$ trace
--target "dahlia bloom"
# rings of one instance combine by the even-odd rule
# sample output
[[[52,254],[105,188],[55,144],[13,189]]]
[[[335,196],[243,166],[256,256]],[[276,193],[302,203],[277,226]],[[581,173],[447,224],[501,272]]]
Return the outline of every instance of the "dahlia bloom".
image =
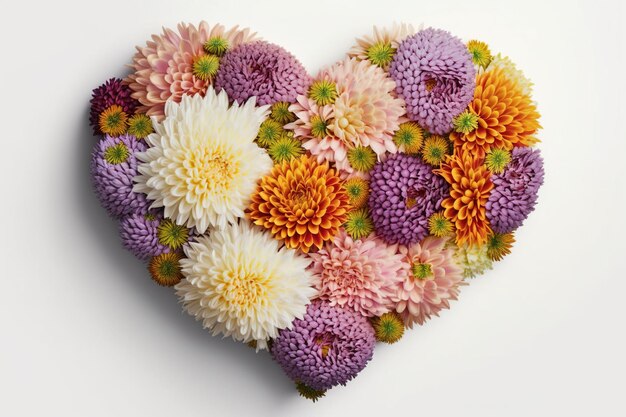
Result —
[[[267,107],[255,108],[255,100],[251,99],[243,105],[235,104],[229,107],[228,97],[224,91],[217,95],[211,86],[204,96],[184,96],[179,104],[170,100],[166,105],[166,117],[163,123],[155,123],[155,132],[145,140],[151,146],[137,157],[141,162],[138,170],[140,174],[136,178],[135,191],[146,193],[153,202],[151,207],[164,207],[164,215],[178,224],[196,228],[199,233],[204,233],[209,226],[222,228],[242,217],[258,180],[272,168],[272,162],[266,152],[254,143],[260,125],[267,113]]]
[[[275,238],[284,242],[288,248],[297,248],[308,254],[312,247],[321,248],[323,243],[333,238],[338,232],[341,225],[345,222],[349,208],[348,197],[340,179],[327,163],[319,164],[307,155],[275,165],[269,174],[262,178],[253,196],[249,211],[249,217],[255,224],[268,229]]]
[[[255,95],[260,106],[282,101],[293,102],[299,94],[304,94],[310,82],[310,77],[300,62],[290,53],[280,46],[262,41],[242,45],[227,52],[221,60],[220,67],[215,80],[216,90],[225,90],[232,101],[244,102]]]
[[[257,349],[267,348],[267,340],[278,337],[278,330],[290,326],[294,318],[302,318],[310,299],[317,293],[311,286],[312,282],[311,275],[307,270],[309,260],[284,247],[279,250],[279,243],[268,234],[255,229],[248,222],[242,221],[221,230],[215,230],[208,236],[202,236],[184,247],[186,258],[180,261],[184,278],[176,287],[176,291],[186,311],[203,322],[203,327],[211,330],[213,335],[219,334],[246,343],[255,341]]]
[[[93,129],[94,135],[102,134],[99,124],[100,115],[107,109],[114,105],[119,105],[126,115],[130,116],[134,114],[139,104],[136,100],[131,97],[131,92],[128,86],[122,82],[120,78],[111,78],[102,85],[93,90],[90,102],[90,113],[89,122]]]
[[[191,24],[180,23],[177,32],[171,29],[164,29],[162,35],[152,35],[152,41],[148,41],[146,47],[138,47],[131,66],[134,71],[126,81],[133,92],[131,96],[141,103],[139,111],[155,117],[159,120],[164,116],[165,103],[169,100],[179,103],[183,95],[190,95],[199,94],[204,95],[212,80],[199,78],[194,73],[194,61],[200,57],[208,55],[203,47],[208,40],[219,38],[226,42],[229,49],[234,48],[241,44],[254,41],[258,37],[247,29],[240,29],[236,26],[228,30],[222,25],[211,26],[203,21],[197,27]]]
[[[510,150],[515,146],[530,146],[538,141],[534,136],[540,127],[538,120],[539,114],[529,95],[523,93],[518,84],[513,80],[499,67],[481,74],[477,78],[473,100],[469,104],[469,111],[478,116],[478,127],[465,135],[454,132],[449,136],[454,142],[456,147],[461,147],[481,158],[490,150],[496,148],[502,148]]]
[[[433,174],[432,168],[417,158],[406,154],[397,154],[391,156],[384,162],[377,164],[371,172],[369,206],[377,235],[390,245],[398,243],[408,246],[415,244],[428,235],[428,218],[439,209],[444,198],[448,193],[448,187],[443,178]]]
[[[110,215],[116,218],[121,218],[132,213],[144,211],[149,204],[146,199],[146,195],[133,191],[133,178],[137,175],[138,163],[137,156],[147,148],[144,143],[129,135],[113,137],[107,135],[96,144],[92,154],[90,169],[92,181],[96,194],[102,205]]]
[[[460,287],[463,283],[462,271],[454,259],[455,250],[446,246],[447,238],[439,238],[428,236],[420,243],[407,248],[403,246],[399,248],[399,252],[405,257],[405,261],[411,265],[408,273],[398,287],[396,310],[401,316],[408,327],[412,328],[415,323],[421,325],[433,316],[438,316],[441,309],[449,309],[449,301],[457,299]]]
[[[305,140],[304,147],[317,157],[319,162],[325,161],[334,162],[338,169],[349,173],[354,172],[346,159],[348,150],[358,146],[370,147],[379,157],[387,152],[396,154],[397,148],[393,140],[393,134],[399,127],[401,116],[405,113],[403,101],[393,95],[395,84],[382,69],[366,61],[347,58],[319,73],[315,80],[326,80],[335,84],[338,96],[331,105],[318,106],[310,97],[299,96],[296,103],[289,108],[299,119],[285,127],[294,130],[296,136]],[[325,122],[325,129],[318,135],[312,126],[312,121],[316,115]]]
[[[452,120],[465,109],[472,98],[475,85],[475,71],[470,54],[463,42],[446,31],[428,28],[402,41],[389,68],[390,77],[397,83],[396,91],[406,102],[407,116],[432,133],[441,135],[452,130]]]
[[[456,243],[460,245],[466,243],[470,245],[476,244],[481,245],[485,243],[491,230],[486,214],[486,204],[493,186],[489,170],[482,164],[482,160],[466,152],[462,151],[446,158],[440,169],[436,170],[450,185],[450,192],[448,197],[443,200],[444,216],[455,224],[456,234]]]
[[[392,308],[392,299],[395,294],[395,290],[408,270],[408,266],[401,255],[396,254],[397,247],[387,245],[375,237],[369,237],[362,240],[354,240],[342,229],[332,243],[326,244],[324,248],[316,253],[309,254],[312,260],[311,271],[314,277],[314,286],[318,290],[320,299],[329,301],[331,305],[349,308],[366,317],[379,316],[388,311]]]
[[[377,65],[386,70],[391,62],[401,41],[415,33],[413,26],[405,23],[399,24],[395,23],[389,28],[384,28],[380,29],[374,25],[372,35],[367,35],[362,38],[356,38],[357,44],[352,47],[348,53],[348,57],[355,57],[361,60],[369,60],[372,64]]]
[[[122,245],[139,259],[145,261],[152,257],[169,252],[170,248],[166,245],[162,245],[159,241],[157,229],[162,218],[159,214],[147,210],[138,213],[134,213],[122,219],[120,223],[120,236],[122,241]]]
[[[358,374],[372,358],[375,344],[374,330],[366,318],[349,309],[339,307],[320,300],[314,300],[308,307],[304,317],[293,322],[291,328],[281,330],[271,349],[272,355],[290,379],[322,392],[338,384],[344,385]]]
[[[513,148],[510,162],[501,174],[492,175],[494,187],[486,204],[487,216],[494,231],[498,233],[508,233],[521,226],[523,222],[534,209],[538,196],[538,191],[544,180],[543,160],[538,149],[524,148]]]

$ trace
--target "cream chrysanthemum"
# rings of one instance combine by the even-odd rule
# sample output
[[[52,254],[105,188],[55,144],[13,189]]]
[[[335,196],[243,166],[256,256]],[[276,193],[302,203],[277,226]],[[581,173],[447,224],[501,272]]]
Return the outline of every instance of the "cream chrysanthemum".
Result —
[[[279,243],[268,234],[255,229],[245,220],[221,230],[216,230],[209,236],[203,236],[185,247],[186,258],[180,261],[184,278],[175,288],[185,310],[203,322],[203,327],[211,330],[214,335],[220,334],[245,343],[256,342],[257,349],[267,348],[267,340],[278,337],[278,331],[289,326],[295,318],[302,318],[310,300],[317,292],[311,287],[313,280],[307,268],[311,261],[284,247],[279,250]]]
[[[384,28],[380,29],[374,25],[372,35],[367,35],[361,38],[356,39],[357,44],[352,47],[348,53],[348,57],[355,57],[361,60],[369,60],[374,64],[386,69],[391,61],[400,42],[409,36],[415,34],[415,30],[412,25],[403,23],[401,24],[394,23],[390,28]]]
[[[272,168],[272,162],[268,155],[253,142],[261,124],[268,111],[268,106],[255,107],[255,99],[248,100],[244,105],[235,104],[229,108],[226,92],[216,93],[210,86],[205,96],[184,96],[179,104],[171,101],[166,104],[166,118],[160,125],[154,118],[155,130],[146,140],[150,147],[146,152],[138,154],[137,158],[142,162],[138,168],[140,174],[135,179],[134,191],[144,193],[153,201],[152,207],[164,207],[164,214],[178,224],[196,228],[199,233],[204,233],[209,226],[222,228],[242,217],[258,180]]]
[[[508,78],[514,81],[525,95],[531,95],[533,84],[515,64],[509,57],[496,54],[492,59],[488,67],[483,71],[490,71],[497,68],[501,69]]]

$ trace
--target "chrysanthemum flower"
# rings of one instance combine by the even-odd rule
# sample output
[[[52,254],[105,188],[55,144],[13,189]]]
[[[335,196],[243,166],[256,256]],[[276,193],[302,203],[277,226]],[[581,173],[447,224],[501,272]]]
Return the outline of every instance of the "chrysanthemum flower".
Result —
[[[442,203],[445,217],[454,223],[456,231],[456,242],[459,246],[467,242],[469,245],[484,244],[491,231],[490,225],[486,213],[486,205],[493,186],[490,173],[479,159],[466,152],[462,152],[448,157],[437,172],[450,184],[450,192],[449,197],[445,198]]]
[[[541,126],[538,121],[539,114],[529,95],[523,93],[517,84],[506,76],[505,72],[498,67],[493,70],[487,71],[477,77],[474,97],[469,106],[469,112],[473,113],[478,116],[478,127],[474,130],[465,134],[452,132],[450,136],[455,144],[473,153],[478,157],[484,157],[485,153],[494,148],[502,148],[510,150],[516,145],[529,146],[539,141],[533,136]]]
[[[487,216],[494,231],[500,233],[508,233],[521,226],[523,222],[534,209],[538,196],[538,191],[543,183],[544,177],[543,161],[539,150],[530,148],[522,148],[516,147],[511,154],[511,160],[502,173],[493,175],[494,188],[486,204]]]
[[[382,69],[373,65],[368,61],[358,61],[354,59],[345,59],[319,73],[314,82],[324,81],[335,83],[337,96],[333,103],[320,107],[312,98],[298,97],[297,102],[290,108],[299,119],[285,127],[294,130],[295,136],[305,140],[304,147],[318,157],[318,161],[335,162],[337,169],[350,173],[354,171],[346,161],[348,151],[356,147],[369,147],[379,156],[389,152],[394,153],[398,150],[393,140],[393,134],[399,127],[400,118],[404,113],[404,102],[392,94],[395,84]],[[313,121],[317,124],[316,129],[312,128]]]
[[[497,54],[492,60],[486,70],[491,71],[497,68],[501,69],[507,78],[513,81],[517,86],[521,90],[522,94],[529,95],[532,93],[533,84],[524,74],[512,61],[509,57],[504,57],[500,54]]]
[[[217,74],[219,68],[220,62],[218,57],[214,55],[200,55],[194,58],[192,68],[192,72],[195,77],[203,81],[209,81],[213,79]]]
[[[396,247],[387,245],[375,237],[371,237],[361,240],[354,240],[342,230],[331,243],[325,245],[323,249],[310,255],[313,261],[311,271],[314,277],[314,284],[319,293],[318,297],[323,300],[328,300],[331,304],[349,308],[367,317],[378,316],[390,310],[396,286],[409,266],[403,262],[402,256],[396,254]]]
[[[159,285],[168,287],[173,286],[181,282],[183,275],[181,271],[181,259],[183,259],[183,255],[178,252],[168,252],[153,257],[149,262],[148,269],[153,280]]]
[[[429,227],[429,233],[436,237],[444,237],[452,235],[454,232],[454,226],[451,221],[446,218],[442,212],[437,212],[432,215],[429,219],[428,223]]]
[[[477,115],[466,110],[453,119],[453,124],[455,132],[466,134],[474,130],[478,127],[478,117]]]
[[[391,344],[395,343],[401,339],[405,329],[402,318],[395,312],[391,312],[385,313],[379,317],[372,318],[372,322],[375,332],[376,340],[384,343]]]
[[[160,244],[157,233],[157,229],[161,219],[159,214],[145,210],[144,211],[131,214],[123,218],[120,224],[120,236],[124,247],[132,253],[139,259],[144,261],[150,258],[171,251],[168,246]]]
[[[389,68],[389,73],[398,86],[396,90],[406,103],[407,117],[417,122],[428,131],[435,134],[443,134],[451,131],[453,118],[463,111],[471,100],[475,85],[475,71],[470,54],[465,45],[457,38],[445,31],[430,28],[421,31],[400,43],[396,54]]]
[[[266,105],[281,101],[294,102],[297,96],[305,93],[310,83],[310,77],[300,62],[290,53],[280,46],[261,41],[244,44],[230,50],[221,58],[220,68],[215,81],[216,89],[226,91],[231,101],[243,102],[255,96],[259,105]]]
[[[128,124],[128,119],[127,115],[123,110],[121,106],[115,104],[101,112],[99,119],[99,128],[102,133],[112,136],[119,136],[127,132]]]
[[[447,140],[441,136],[437,135],[432,135],[425,139],[424,145],[421,153],[424,161],[432,166],[439,167],[444,160],[446,156],[451,154],[450,146]]]
[[[389,28],[380,29],[374,26],[372,35],[367,35],[362,38],[356,38],[357,44],[350,49],[348,56],[357,58],[361,60],[368,60],[373,64],[381,67],[386,70],[391,62],[401,41],[415,33],[413,26],[404,23],[400,24],[395,23]]]
[[[178,25],[177,31],[165,28],[161,35],[153,35],[151,40],[143,47],[138,47],[132,65],[134,71],[126,81],[133,92],[132,97],[138,100],[141,104],[139,111],[150,116],[155,116],[160,120],[164,115],[166,101],[180,102],[183,95],[191,96],[197,93],[204,95],[212,80],[213,71],[203,71],[216,63],[212,61],[206,69],[202,65],[194,70],[194,64],[204,64],[199,58],[207,55],[205,48],[207,42],[211,40],[220,39],[231,49],[241,44],[254,41],[258,37],[247,29],[240,29],[236,26],[228,30],[222,25],[210,26],[204,21],[197,26],[182,23]],[[219,56],[219,51],[215,50],[212,54]]]
[[[375,344],[374,330],[366,318],[349,309],[331,305],[327,302],[316,300],[307,306],[307,311],[303,318],[294,321],[291,328],[281,330],[271,349],[272,356],[291,379],[318,391],[323,391],[340,384],[344,385],[358,374],[372,358]]]
[[[134,114],[139,103],[131,97],[131,91],[127,85],[123,83],[121,79],[117,78],[111,78],[104,84],[93,90],[90,102],[90,124],[93,128],[94,135],[103,134],[99,127],[100,115],[107,109],[113,105],[117,105],[121,107],[123,112],[128,116]]]
[[[302,146],[300,141],[290,136],[283,134],[282,136],[269,145],[268,153],[274,162],[280,164],[280,163],[291,160],[291,159],[300,157],[304,153],[304,149]]]
[[[467,246],[469,245],[452,246],[455,250],[455,260],[462,270],[464,278],[474,278],[493,268],[493,263],[491,259],[488,255],[488,246],[486,245],[479,245]]]
[[[253,195],[249,213],[250,219],[256,224],[268,229],[276,239],[283,241],[288,248],[297,248],[306,253],[310,251],[312,247],[321,248],[323,243],[333,238],[346,219],[349,206],[347,194],[343,188],[341,180],[328,164],[319,164],[313,159],[307,156],[301,156],[274,166],[269,174],[261,179],[259,186]]]
[[[283,101],[279,101],[272,104],[270,118],[274,120],[283,125],[290,123],[296,120],[295,114],[290,111],[289,108],[291,105],[291,103]]]
[[[422,128],[416,122],[405,122],[400,125],[398,130],[394,134],[393,138],[400,151],[409,154],[418,154],[420,151],[423,143],[424,133]]]
[[[349,150],[347,154],[347,159],[351,168],[356,171],[363,172],[367,172],[371,170],[375,165],[377,161],[377,155],[371,148],[367,147],[358,146]]]
[[[96,194],[102,205],[110,215],[116,218],[121,218],[136,212],[144,212],[149,204],[144,194],[133,191],[133,179],[137,174],[138,163],[137,158],[138,154],[145,151],[146,147],[144,143],[129,135],[123,135],[118,137],[107,136],[98,142],[93,150],[90,168],[92,181]]]
[[[369,183],[365,179],[358,177],[351,177],[345,181],[343,186],[348,196],[349,200],[350,206],[356,209],[364,207],[367,203],[369,196]]]
[[[481,41],[475,40],[471,40],[467,43],[467,47],[471,55],[472,61],[477,67],[483,68],[487,68],[493,58],[491,54],[490,50],[487,44]]]
[[[189,230],[184,226],[177,224],[170,219],[163,219],[157,228],[157,235],[160,243],[174,250],[181,248],[189,240]]]
[[[258,145],[264,148],[269,148],[269,146],[281,137],[286,133],[281,124],[273,119],[266,119],[261,125],[258,132],[256,142],[257,140]]]
[[[495,174],[499,174],[503,172],[506,167],[511,160],[511,154],[508,150],[500,148],[494,148],[486,154],[485,160],[485,164],[490,171]]]
[[[499,234],[501,233],[494,233],[489,236],[487,243],[487,255],[491,260],[495,261],[499,261],[507,255],[511,253],[512,246],[515,241],[513,233]]]
[[[373,232],[374,228],[371,218],[367,209],[362,208],[357,210],[354,210],[348,213],[348,217],[344,226],[347,233],[352,239],[356,240],[366,238]]]
[[[203,327],[211,330],[214,335],[220,334],[245,343],[256,341],[257,350],[267,348],[267,340],[278,337],[278,330],[288,327],[295,318],[302,318],[310,299],[315,296],[310,273],[307,269],[309,260],[284,247],[279,250],[279,243],[268,234],[255,229],[244,220],[238,224],[231,225],[222,230],[213,230],[210,236],[203,236],[183,248],[187,257],[181,261],[184,278],[176,287],[176,291],[186,311],[203,322]]]
[[[320,80],[313,81],[309,89],[308,93],[308,97],[315,101],[318,106],[322,106],[329,105],[334,103],[337,97],[337,88],[335,83],[329,80],[323,79],[318,79]]]
[[[457,264],[454,258],[455,253],[454,249],[446,247],[447,239],[428,236],[420,243],[407,248],[402,246],[398,249],[405,257],[405,261],[411,265],[410,271],[398,287],[396,311],[400,314],[406,324],[410,329],[416,323],[421,325],[433,316],[438,316],[441,309],[449,309],[449,300],[456,300],[463,281],[461,268]]]
[[[150,134],[154,132],[151,121],[146,115],[142,114],[136,114],[128,120],[128,133],[138,139],[144,139]]]
[[[137,156],[142,162],[139,168],[140,175],[135,178],[135,190],[147,194],[149,199],[154,200],[151,207],[164,207],[164,215],[178,224],[196,228],[199,233],[204,233],[209,226],[222,228],[243,216],[251,195],[255,188],[257,180],[271,169],[272,163],[268,155],[253,142],[261,123],[267,112],[267,107],[256,108],[254,98],[241,106],[237,104],[229,107],[227,95],[223,92],[217,95],[211,86],[203,98],[199,95],[183,97],[181,104],[171,101],[166,104],[166,117],[163,123],[155,125],[155,132],[146,139],[150,146],[146,152]]]
[[[432,214],[440,209],[442,200],[448,193],[448,187],[444,179],[434,174],[432,168],[417,158],[404,154],[391,155],[385,162],[378,163],[371,173],[369,206],[377,235],[388,243],[393,244],[411,245],[417,243],[428,234],[428,220]]]

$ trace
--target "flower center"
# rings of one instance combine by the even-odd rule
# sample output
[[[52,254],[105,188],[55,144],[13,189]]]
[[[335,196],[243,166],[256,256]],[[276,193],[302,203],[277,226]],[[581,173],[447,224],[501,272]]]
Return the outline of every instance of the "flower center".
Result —
[[[311,127],[311,134],[315,137],[321,139],[327,136],[328,123],[319,116],[315,115],[310,119]]]
[[[428,278],[432,277],[433,274],[431,265],[427,263],[414,263],[411,267],[411,271],[414,278],[421,280],[424,280]]]
[[[228,49],[229,45],[227,40],[219,36],[215,36],[206,41],[203,47],[206,52],[213,55],[220,57],[224,55]]]
[[[334,339],[332,335],[326,334],[322,334],[315,337],[314,342],[320,349],[320,353],[322,358],[326,358],[330,352],[332,345]]]
[[[227,302],[240,310],[247,310],[261,299],[265,298],[266,289],[262,283],[264,281],[262,277],[253,273],[242,272],[240,276],[238,271],[232,271],[228,274],[232,274],[224,285],[224,291],[223,295]]]
[[[437,86],[437,82],[434,78],[430,78],[425,81],[425,84],[427,91],[431,91]]]
[[[316,102],[320,106],[328,105],[334,103],[337,97],[337,91],[335,83],[331,81],[325,80],[320,80],[313,82],[309,90],[309,97]]]
[[[417,204],[418,199],[423,199],[426,195],[426,189],[421,187],[419,188],[411,187],[407,190],[406,207],[409,209],[413,207]]]
[[[112,165],[116,165],[120,164],[124,162],[129,158],[130,154],[129,150],[124,143],[117,143],[117,144],[107,147],[104,153],[104,158],[108,163]]]
[[[237,166],[231,156],[217,150],[212,150],[204,147],[194,151],[188,149],[188,159],[182,164],[187,170],[187,179],[188,189],[199,196],[205,195],[209,193],[219,193],[229,188],[232,179],[236,176],[237,170]]]
[[[199,79],[204,81],[208,81],[217,74],[219,67],[219,57],[212,55],[202,55],[195,58],[193,64],[193,75]]]
[[[379,42],[369,47],[366,53],[369,60],[375,65],[381,67],[385,67],[391,62],[396,51],[389,42]]]

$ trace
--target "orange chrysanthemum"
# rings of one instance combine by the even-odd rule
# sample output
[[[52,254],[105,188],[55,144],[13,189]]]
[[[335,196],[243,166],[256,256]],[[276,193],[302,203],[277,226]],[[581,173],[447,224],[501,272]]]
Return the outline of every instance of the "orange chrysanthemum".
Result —
[[[493,186],[491,179],[491,174],[479,158],[472,157],[470,153],[466,151],[456,152],[452,156],[448,156],[442,164],[440,169],[435,172],[443,177],[450,185],[450,196],[443,200],[444,216],[455,224],[456,234],[456,243],[460,245],[466,243],[470,245],[479,245],[485,243],[489,235],[492,231],[486,215],[485,205]]]
[[[539,114],[529,95],[524,93],[515,81],[507,77],[505,72],[499,68],[482,73],[477,78],[473,101],[469,105],[469,111],[478,116],[478,127],[470,132],[464,134],[452,131],[450,138],[454,141],[455,147],[461,147],[472,152],[479,157],[483,157],[485,153],[494,148],[504,148],[509,150],[516,146],[529,146],[539,141],[534,135],[541,126],[538,121]]]
[[[288,248],[298,248],[307,253],[314,247],[320,249],[325,241],[329,240],[337,234],[340,226],[346,221],[349,208],[348,196],[342,185],[342,181],[328,163],[319,164],[315,159],[304,156],[275,165],[269,175],[262,178],[256,192],[253,194],[249,214],[250,219],[256,224],[269,229],[274,237],[285,242]]]

